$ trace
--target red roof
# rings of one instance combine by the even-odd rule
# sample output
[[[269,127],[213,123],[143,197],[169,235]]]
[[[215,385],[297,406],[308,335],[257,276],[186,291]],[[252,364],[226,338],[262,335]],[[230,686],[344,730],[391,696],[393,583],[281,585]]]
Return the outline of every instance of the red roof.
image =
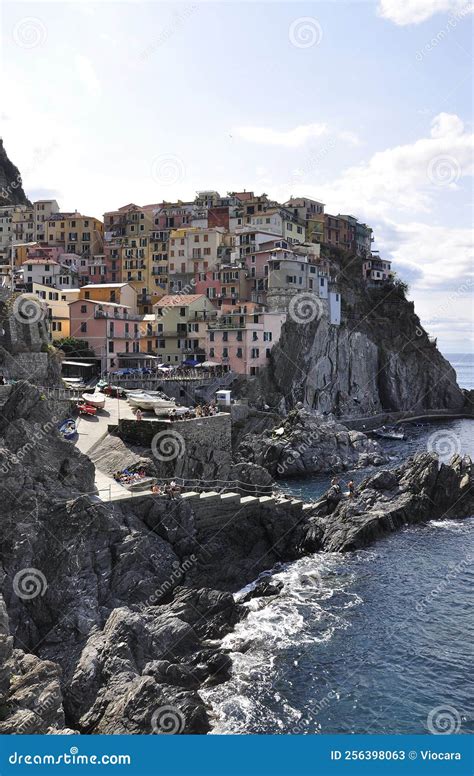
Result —
[[[166,295],[159,300],[155,305],[161,307],[182,306],[186,306],[203,298],[208,298],[202,294],[189,295],[177,294],[172,295]]]

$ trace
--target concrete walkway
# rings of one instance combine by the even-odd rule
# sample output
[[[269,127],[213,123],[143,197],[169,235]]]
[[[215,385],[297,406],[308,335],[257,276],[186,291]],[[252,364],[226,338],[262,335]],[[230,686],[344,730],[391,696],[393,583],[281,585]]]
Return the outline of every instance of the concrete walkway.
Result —
[[[89,457],[93,447],[97,444],[107,435],[109,425],[117,425],[120,419],[134,419],[134,415],[130,406],[125,399],[105,397],[105,407],[94,417],[80,415],[76,421],[77,435],[76,446],[81,452]],[[133,494],[110,477],[95,467],[95,484],[99,492],[99,498],[103,501],[116,500],[140,494]]]

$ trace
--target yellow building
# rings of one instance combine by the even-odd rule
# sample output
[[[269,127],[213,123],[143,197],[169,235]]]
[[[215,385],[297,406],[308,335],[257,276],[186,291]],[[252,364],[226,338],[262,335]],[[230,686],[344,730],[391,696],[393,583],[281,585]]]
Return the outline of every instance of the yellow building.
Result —
[[[50,246],[57,246],[63,249],[64,253],[76,254],[85,257],[98,255],[103,253],[103,223],[96,218],[75,213],[57,213],[50,216],[49,220],[44,222],[44,235],[41,241]]]
[[[158,324],[156,316],[154,313],[150,313],[144,315],[140,325],[140,352],[150,354],[157,354],[158,337],[157,333],[158,329]]]
[[[125,306],[129,308],[131,314],[137,314],[137,296],[136,291],[130,283],[113,283],[105,284],[89,284],[82,286],[79,290],[79,299],[88,300],[92,300],[105,303],[113,303]]]
[[[38,283],[32,283],[32,292],[45,302],[47,306],[50,324],[50,331],[53,340],[58,340],[70,336],[70,325],[69,304],[74,301],[79,297],[79,289],[69,290],[62,290]]]
[[[150,237],[154,227],[154,215],[157,205],[149,205],[141,207],[132,203],[114,211],[110,211],[104,214],[104,231],[105,245],[104,250],[106,259],[117,263],[121,280],[133,286],[137,292],[137,302],[140,312],[145,313],[151,312],[152,306],[162,295],[165,289],[156,289],[155,295],[150,292],[153,286],[151,279],[152,275],[151,268],[152,263]]]
[[[178,365],[187,359],[205,360],[205,349],[207,333],[209,322],[215,320],[217,312],[209,299],[203,294],[188,295],[174,294],[163,297],[154,307],[156,316],[157,354],[163,362],[167,364]]]

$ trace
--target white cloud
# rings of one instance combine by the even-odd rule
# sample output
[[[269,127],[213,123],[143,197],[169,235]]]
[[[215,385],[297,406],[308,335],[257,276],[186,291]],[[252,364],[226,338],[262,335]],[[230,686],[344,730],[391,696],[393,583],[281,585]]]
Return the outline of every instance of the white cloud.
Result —
[[[355,132],[347,130],[330,132],[329,127],[324,123],[312,123],[314,124],[301,125],[292,129],[285,131],[276,130],[268,127],[244,126],[233,128],[232,133],[239,136],[246,141],[269,146],[279,146],[289,148],[297,148],[303,146],[310,140],[331,134],[349,145],[356,146],[360,145],[360,140],[358,136]]]
[[[403,268],[418,271],[419,276],[414,284],[418,289],[427,291],[442,287],[451,291],[463,288],[466,283],[472,293],[473,272],[472,261],[472,229],[440,226],[414,221],[404,224],[397,224],[388,220],[379,224],[376,231],[377,243],[383,253],[389,253],[403,276]]]
[[[312,123],[314,124],[302,125],[290,130],[284,131],[275,130],[271,128],[251,126],[243,126],[235,128],[232,132],[247,141],[265,145],[280,146],[291,148],[296,148],[302,146],[309,140],[320,137],[328,132],[327,124],[321,123]]]
[[[359,146],[361,143],[360,139],[356,133],[351,131],[341,131],[337,133],[339,139],[353,146]]]
[[[315,198],[322,198],[327,204],[327,211],[350,212],[357,205],[358,211],[364,213],[367,218],[391,218],[396,210],[403,213],[429,212],[437,195],[456,189],[461,178],[473,172],[473,134],[465,131],[461,118],[454,114],[441,113],[433,119],[430,136],[419,139],[414,142],[377,152],[366,162],[346,169],[335,181],[314,191]],[[306,189],[310,195],[310,187],[305,184]]]
[[[100,97],[102,90],[100,81],[97,75],[91,60],[87,57],[83,55],[76,55],[75,60],[76,69],[79,79],[85,88],[90,97]]]
[[[443,12],[450,12],[460,16],[473,11],[473,4],[464,0],[380,0],[377,10],[379,15],[391,21],[400,26],[411,24],[418,24],[428,19],[435,14]]]

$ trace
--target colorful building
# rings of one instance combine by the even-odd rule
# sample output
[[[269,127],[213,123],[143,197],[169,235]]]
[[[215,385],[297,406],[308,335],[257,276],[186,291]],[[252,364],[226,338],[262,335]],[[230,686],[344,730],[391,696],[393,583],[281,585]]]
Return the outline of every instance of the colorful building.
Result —
[[[120,363],[132,357],[140,352],[140,325],[143,318],[133,314],[126,305],[81,298],[69,304],[70,316],[70,336],[84,341],[88,347],[94,351],[96,358],[100,359],[101,371],[113,371],[119,368]]]
[[[163,297],[154,307],[157,324],[157,354],[164,364],[180,365],[186,360],[204,361],[206,354],[207,327],[210,321],[215,320],[217,313],[211,301],[203,294],[186,295],[172,294]]]
[[[108,302],[118,304],[128,308],[134,314],[138,314],[137,303],[137,294],[135,289],[130,283],[111,283],[109,284],[89,284],[85,285],[80,288],[79,298],[85,300],[92,299],[102,302]]]
[[[393,274],[391,270],[391,261],[383,260],[373,254],[372,257],[364,262],[362,266],[362,270],[363,276],[366,281],[375,283],[376,284],[393,279]]]
[[[280,338],[282,326],[286,319],[286,312],[268,312],[263,308],[252,303],[247,304],[223,308],[221,315],[215,321],[208,323],[206,350],[208,360],[219,362],[235,373],[253,376],[257,375],[268,362],[272,348]]]

